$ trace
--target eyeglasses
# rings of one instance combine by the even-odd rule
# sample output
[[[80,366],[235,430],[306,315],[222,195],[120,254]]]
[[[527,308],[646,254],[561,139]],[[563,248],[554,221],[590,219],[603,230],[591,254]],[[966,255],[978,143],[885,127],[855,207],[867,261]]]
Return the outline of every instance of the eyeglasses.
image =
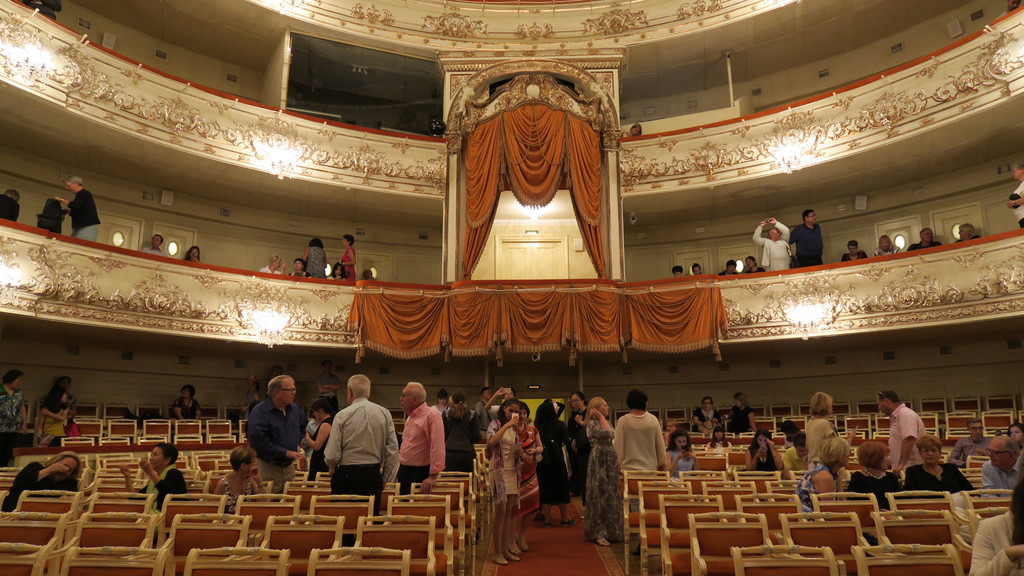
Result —
[[[988,452],[990,455],[1011,453],[1010,451],[1004,450],[993,450],[989,449]]]
[[[292,393],[296,392],[296,388],[292,387],[293,388],[279,388],[278,390],[282,392],[291,393]]]

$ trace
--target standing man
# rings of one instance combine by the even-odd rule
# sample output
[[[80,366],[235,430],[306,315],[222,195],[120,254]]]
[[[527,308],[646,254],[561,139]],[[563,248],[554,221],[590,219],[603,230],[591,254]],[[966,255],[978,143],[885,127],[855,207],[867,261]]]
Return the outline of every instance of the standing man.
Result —
[[[65,182],[65,188],[75,196],[71,201],[58,197],[53,198],[61,203],[64,213],[70,213],[72,221],[72,236],[78,238],[92,241],[96,241],[98,234],[100,222],[93,195],[83,187],[83,180],[77,176],[71,176]]]
[[[165,252],[161,249],[165,239],[159,234],[154,234],[151,239],[151,243],[150,247],[146,247],[141,250],[142,252],[155,255],[166,256]]]
[[[823,242],[821,228],[817,223],[816,214],[813,209],[807,209],[802,214],[803,224],[793,229],[790,234],[790,241],[795,247],[795,254],[800,267],[814,266],[823,264],[822,256],[823,250]]]
[[[15,189],[7,189],[3,195],[0,195],[0,219],[12,221],[17,221],[20,214],[20,193]]]
[[[339,409],[338,392],[341,386],[340,379],[334,374],[332,361],[328,360],[324,360],[321,365],[323,370],[315,379],[315,383],[317,387],[318,397],[326,399],[332,406],[336,414]]]
[[[984,437],[984,425],[980,418],[972,418],[967,421],[969,436],[958,439],[951,452],[948,458],[948,462],[962,468],[966,467],[966,461],[969,456],[988,456],[988,452],[992,439]]]
[[[412,483],[422,483],[422,492],[429,494],[440,472],[444,470],[446,457],[444,428],[441,415],[426,404],[426,391],[422,384],[417,382],[409,382],[402,392],[400,402],[403,409],[408,415],[405,422],[401,447],[399,454],[399,467],[397,477],[401,494],[408,494]]]
[[[918,414],[901,402],[897,393],[892,390],[884,390],[877,393],[878,410],[890,417],[890,431],[889,444],[893,473],[899,475],[906,467],[923,463],[915,444],[916,440],[926,434],[924,424]]]
[[[371,381],[367,376],[358,373],[349,379],[347,385],[347,407],[335,416],[332,429],[325,450],[325,459],[329,470],[334,470],[331,480],[331,494],[353,494],[374,496],[374,516],[379,514],[382,491],[385,483],[394,481],[398,465],[398,444],[392,416],[387,409],[370,401]]]
[[[476,404],[474,408],[473,417],[477,427],[480,430],[481,438],[486,438],[486,433],[492,419],[488,409],[490,405],[493,392],[489,386],[483,386],[480,391],[481,399]]]
[[[992,440],[989,451],[990,460],[982,465],[982,489],[998,489],[1013,490],[1017,484],[1018,476],[1018,459],[1020,448],[1016,442],[1007,436],[998,436]]]
[[[774,218],[770,218],[760,222],[756,228],[752,238],[755,244],[762,246],[763,250],[761,264],[767,271],[775,271],[788,270],[790,266],[790,254],[789,249],[790,229]],[[768,239],[762,237],[762,230],[769,225],[774,226],[768,230]]]
[[[258,468],[262,478],[273,482],[272,493],[283,493],[285,483],[293,479],[295,475],[294,461],[305,457],[299,446],[305,434],[306,416],[294,401],[296,390],[295,380],[289,375],[280,375],[271,379],[268,384],[268,397],[253,408],[250,412],[247,425],[248,444],[256,451]]]
[[[1021,182],[1012,194],[1011,194],[1007,203],[1007,207],[1013,210],[1014,214],[1014,218],[1018,220],[1019,227],[1024,229],[1024,163],[1018,163],[1014,165],[1014,178]]]

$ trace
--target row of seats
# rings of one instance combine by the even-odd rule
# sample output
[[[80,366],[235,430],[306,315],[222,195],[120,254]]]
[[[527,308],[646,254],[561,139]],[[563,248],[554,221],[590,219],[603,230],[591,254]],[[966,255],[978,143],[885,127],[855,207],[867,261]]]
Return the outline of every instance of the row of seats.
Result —
[[[242,419],[237,428],[232,421],[223,419],[183,420],[169,420],[153,419],[143,421],[141,427],[134,419],[76,417],[75,421],[82,436],[62,438],[62,446],[97,445],[154,445],[160,442],[189,443],[226,443],[246,442],[246,421]]]

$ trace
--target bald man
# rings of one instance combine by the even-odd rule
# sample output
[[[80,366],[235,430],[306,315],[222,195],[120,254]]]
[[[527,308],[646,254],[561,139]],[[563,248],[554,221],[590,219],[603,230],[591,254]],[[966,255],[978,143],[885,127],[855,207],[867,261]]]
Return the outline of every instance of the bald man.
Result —
[[[444,470],[446,453],[443,422],[440,413],[430,408],[426,403],[427,394],[423,385],[417,382],[409,382],[401,394],[400,403],[407,416],[404,427],[399,455],[399,466],[397,477],[401,494],[409,494],[412,483],[422,483],[422,493],[430,493],[439,473]]]

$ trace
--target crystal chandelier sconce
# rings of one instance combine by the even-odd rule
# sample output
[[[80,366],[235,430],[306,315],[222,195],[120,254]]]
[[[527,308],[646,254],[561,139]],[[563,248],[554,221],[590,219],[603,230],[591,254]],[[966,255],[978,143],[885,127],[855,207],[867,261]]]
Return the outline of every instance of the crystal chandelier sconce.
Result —
[[[17,268],[8,264],[4,261],[0,261],[0,304],[10,304],[16,302],[18,298],[18,289],[21,284],[21,275]]]
[[[779,168],[788,174],[800,169],[809,161],[817,155],[819,144],[825,140],[828,130],[825,126],[817,124],[810,113],[802,112],[794,112],[778,122],[775,128],[767,135],[765,144],[767,151],[774,159]]]
[[[290,316],[283,312],[271,309],[249,309],[242,312],[242,323],[246,330],[254,336],[258,342],[272,348],[283,343],[285,331],[290,321]]]
[[[0,18],[0,65],[8,75],[16,78],[27,84],[35,84],[46,80],[55,68],[52,57],[38,37],[35,31],[26,25],[25,21],[12,17]]]
[[[792,306],[786,310],[786,316],[791,325],[801,334],[803,340],[807,340],[810,336],[821,332],[824,326],[832,322],[829,307],[823,303],[806,302],[798,304]]]
[[[310,147],[297,133],[294,127],[286,121],[276,118],[271,119],[261,118],[246,134],[246,139],[255,156],[257,164],[263,166],[267,171],[281,179],[297,172],[299,164],[311,156]]]

